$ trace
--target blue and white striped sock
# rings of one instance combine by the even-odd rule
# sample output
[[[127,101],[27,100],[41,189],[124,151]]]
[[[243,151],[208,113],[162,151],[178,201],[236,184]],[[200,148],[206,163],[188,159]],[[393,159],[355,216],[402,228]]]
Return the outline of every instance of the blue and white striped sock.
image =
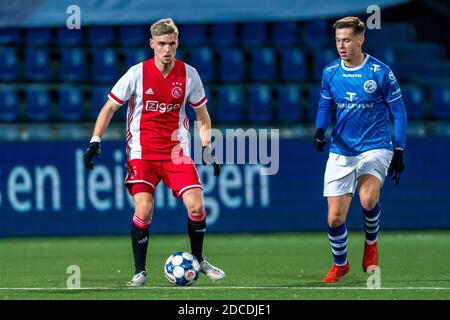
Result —
[[[363,213],[365,228],[365,238],[366,243],[370,245],[375,243],[377,240],[377,238],[379,227],[380,218],[381,210],[379,203],[377,202],[376,206],[371,210],[365,210],[364,208],[362,209]]]
[[[339,226],[334,228],[328,227],[328,235],[330,243],[334,261],[335,265],[344,266],[347,262],[347,244],[348,236],[345,222]]]

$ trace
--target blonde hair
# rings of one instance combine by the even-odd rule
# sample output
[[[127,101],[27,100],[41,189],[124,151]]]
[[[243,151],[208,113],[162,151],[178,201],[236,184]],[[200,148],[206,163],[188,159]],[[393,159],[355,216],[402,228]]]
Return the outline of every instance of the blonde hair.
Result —
[[[348,16],[338,20],[334,23],[333,28],[334,30],[338,29],[347,28],[352,28],[355,34],[362,34],[364,35],[365,28],[365,24],[357,17]]]
[[[152,37],[159,36],[167,34],[171,34],[174,33],[177,37],[179,33],[179,32],[177,27],[171,18],[165,18],[167,19],[162,19],[158,21],[151,25],[150,29],[151,35]]]

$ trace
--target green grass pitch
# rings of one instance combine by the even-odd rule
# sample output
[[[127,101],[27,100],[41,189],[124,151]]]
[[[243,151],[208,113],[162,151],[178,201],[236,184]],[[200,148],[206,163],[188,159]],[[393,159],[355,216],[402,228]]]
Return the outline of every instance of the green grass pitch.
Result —
[[[190,248],[187,235],[151,235],[147,262],[149,275],[146,286],[141,288],[128,288],[124,285],[132,276],[133,268],[130,237],[81,237],[0,239],[0,299],[171,299],[218,300],[237,299],[250,300],[255,299],[286,300],[336,299],[450,299],[450,231],[381,232],[379,245],[381,285],[380,289],[367,289],[366,283],[369,276],[362,271],[361,264],[363,249],[363,232],[350,232],[348,249],[351,273],[337,284],[323,284],[319,281],[333,264],[326,233],[281,233],[259,234],[207,234],[204,253],[210,262],[222,268],[226,273],[226,278],[219,282],[210,282],[203,274],[193,286],[185,288],[172,286],[163,275],[163,265],[167,257],[174,251],[186,251]],[[81,271],[81,289],[66,289],[66,280],[71,275],[65,272],[69,265],[78,265]]]

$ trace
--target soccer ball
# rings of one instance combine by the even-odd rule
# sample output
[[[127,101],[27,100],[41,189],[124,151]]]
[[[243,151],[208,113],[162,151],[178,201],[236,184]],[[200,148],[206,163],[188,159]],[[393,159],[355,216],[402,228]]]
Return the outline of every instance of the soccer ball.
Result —
[[[188,286],[192,284],[199,278],[200,272],[200,266],[196,257],[191,254],[187,252],[174,252],[166,261],[164,267],[164,273],[169,282],[176,285],[183,286]]]

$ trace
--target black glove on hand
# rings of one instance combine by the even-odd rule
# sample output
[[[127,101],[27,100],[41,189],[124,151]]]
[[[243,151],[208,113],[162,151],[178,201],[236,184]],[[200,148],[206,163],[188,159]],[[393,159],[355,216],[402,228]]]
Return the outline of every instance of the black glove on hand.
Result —
[[[101,151],[100,146],[100,142],[91,142],[86,150],[84,154],[84,164],[86,168],[92,170],[94,166],[94,162],[93,164],[92,159],[95,155],[97,159],[99,158]]]
[[[394,155],[390,164],[390,166],[388,172],[389,177],[394,181],[396,185],[399,185],[400,178],[400,174],[402,173],[405,168],[405,166],[403,156],[404,152],[403,150],[395,149],[394,151]]]
[[[325,146],[327,142],[325,138],[325,130],[321,128],[318,128],[313,139],[313,142],[315,147],[317,151],[322,152],[324,151],[324,146]]]
[[[208,146],[203,146],[202,149],[202,161],[203,165],[210,164],[212,164],[214,169],[214,176],[219,176],[220,172],[220,165],[217,159],[212,155],[212,151],[210,147]]]

